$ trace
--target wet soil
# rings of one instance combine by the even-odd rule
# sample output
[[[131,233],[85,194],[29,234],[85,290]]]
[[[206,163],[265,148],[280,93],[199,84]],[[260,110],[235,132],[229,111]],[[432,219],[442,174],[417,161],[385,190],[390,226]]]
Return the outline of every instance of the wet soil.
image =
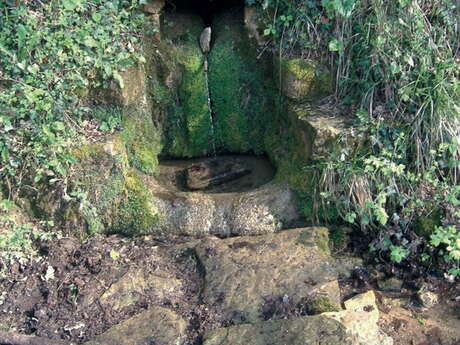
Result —
[[[77,239],[68,237],[39,245],[40,255],[32,261],[7,265],[6,270],[0,278],[0,329],[50,338],[70,340],[80,344],[88,340],[136,314],[155,306],[162,306],[173,310],[184,318],[189,324],[186,345],[200,345],[202,334],[214,328],[231,325],[231,320],[226,320],[205,305],[201,299],[204,286],[204,272],[193,248],[197,240],[184,237],[163,239],[147,236],[132,240],[114,236],[107,237],[95,236],[83,243]],[[429,278],[424,279],[440,297],[440,303],[429,310],[422,309],[414,300],[414,290],[404,289],[398,295],[379,292],[374,281],[361,278],[367,274],[357,274],[341,281],[341,293],[343,298],[372,289],[376,290],[381,314],[380,326],[384,332],[393,337],[395,345],[460,345],[460,286]],[[133,304],[118,310],[109,305],[101,304],[100,297],[125,274],[140,269],[146,272],[155,272],[184,282],[181,292],[161,298],[153,291],[147,290],[141,293]],[[264,312],[266,319],[278,319],[307,314],[302,309],[286,307],[284,299],[266,301]]]
[[[0,278],[0,330],[34,335],[53,339],[64,339],[78,343],[82,343],[105,331],[111,327],[155,305],[173,309],[192,325],[188,331],[188,344],[194,344],[204,329],[212,326],[216,318],[201,305],[199,298],[203,283],[202,276],[194,254],[184,243],[186,239],[179,238],[166,241],[145,237],[141,239],[129,240],[115,236],[107,237],[97,236],[82,244],[77,238],[64,238],[39,248],[42,255],[31,262],[16,263],[9,267]],[[179,294],[168,294],[167,298],[159,299],[154,291],[147,291],[139,295],[135,303],[118,310],[109,305],[102,304],[100,298],[109,287],[125,274],[140,268],[146,272],[154,272],[186,282]]]
[[[250,173],[246,175],[219,185],[211,186],[204,190],[205,193],[222,193],[245,192],[259,187],[271,181],[275,175],[276,169],[265,156],[243,155],[226,155],[216,157],[220,160],[227,159],[233,161],[250,170]],[[165,160],[160,162],[160,174],[157,178],[158,182],[171,191],[192,192],[186,187],[185,174],[185,170],[193,165],[213,160],[214,158],[205,157],[204,158],[181,160]]]

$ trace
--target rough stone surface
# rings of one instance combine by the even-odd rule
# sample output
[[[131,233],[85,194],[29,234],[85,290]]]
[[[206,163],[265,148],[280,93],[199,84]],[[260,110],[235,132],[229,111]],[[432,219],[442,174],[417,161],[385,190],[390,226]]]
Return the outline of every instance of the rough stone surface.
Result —
[[[146,89],[146,75],[143,66],[139,65],[128,68],[127,70],[120,73],[121,78],[123,81],[123,85],[116,81],[112,81],[108,88],[103,88],[92,91],[91,96],[93,102],[97,104],[112,104],[124,106],[136,104],[145,97]]]
[[[316,100],[332,93],[332,76],[329,72],[319,67],[319,65],[315,62],[308,62],[301,59],[289,59],[281,61],[281,83],[280,88],[287,97],[293,100],[302,101]]]
[[[92,341],[85,343],[85,345],[112,345],[116,344],[131,345],[144,345],[148,344],[163,345],[179,345],[183,344],[186,338],[185,334],[187,326],[186,322],[179,316],[172,311],[161,307],[152,307],[152,308],[125,321],[111,328],[104,333],[98,336]]]
[[[268,344],[303,345],[393,345],[393,340],[382,333],[377,325],[379,314],[375,301],[374,292],[370,291],[364,294],[359,295],[345,302],[346,310],[338,312],[330,312],[315,316],[297,317],[283,320],[260,322],[217,329],[206,334],[204,338],[204,345],[264,345]]]
[[[236,160],[214,158],[214,159],[191,165],[190,167],[185,170],[187,187],[192,190],[196,190],[205,189],[210,186],[217,185],[239,178],[252,172],[246,167],[242,165]]]
[[[196,248],[198,256],[203,265],[206,272],[203,299],[210,308],[214,308],[223,316],[224,320],[229,320],[234,323],[255,322],[264,319],[263,310],[267,301],[280,298],[292,305],[296,305],[304,298],[313,298],[319,296],[327,296],[333,303],[340,304],[339,291],[334,263],[327,250],[327,228],[301,228],[268,235],[225,239],[210,238],[202,241]]]
[[[299,217],[297,210],[296,196],[287,184],[270,183],[248,192],[232,193],[220,193],[212,194],[200,193],[172,192],[166,189],[153,179],[148,179],[148,184],[155,192],[151,200],[161,216],[158,231],[170,234],[184,234],[193,235],[214,234],[223,236],[238,235],[253,235],[276,232],[293,224]]]
[[[165,5],[165,0],[146,0],[144,4],[140,6],[140,9],[144,12],[150,14],[159,14],[162,10]]]
[[[150,273],[146,272],[142,269],[136,269],[128,272],[119,279],[116,283],[112,284],[108,290],[100,297],[100,301],[103,307],[107,308],[109,307],[115,311],[133,304],[137,302],[141,296],[148,293],[153,294],[158,301],[162,301],[171,296],[176,296],[181,294],[182,282],[164,271],[160,273]]]
[[[388,292],[400,292],[403,284],[403,281],[395,277],[392,277],[378,282],[378,286],[380,290]]]
[[[422,306],[426,308],[430,308],[434,306],[439,303],[439,298],[437,294],[433,292],[425,290],[421,290],[417,292],[417,297],[418,301],[422,304]]]
[[[361,345],[393,345],[393,339],[387,336],[380,331],[377,323],[379,319],[379,311],[376,304],[374,292],[372,290],[362,294],[358,295],[344,302],[345,307],[344,311],[321,314],[340,322],[346,329],[348,334],[352,336],[356,341],[352,344]]]
[[[226,328],[221,328],[207,334],[204,339],[204,345],[265,345],[269,344],[284,345],[355,345],[352,339],[347,336],[345,328],[338,322],[329,318],[322,316],[313,316],[311,317],[306,317],[275,321],[270,321],[259,323],[253,325],[249,324],[242,325]]]
[[[352,132],[352,118],[333,114],[333,109],[323,109],[307,104],[297,104],[291,103],[288,107],[288,114],[290,119],[292,130],[298,143],[297,153],[307,158],[311,158],[316,159],[321,157],[325,157],[332,152],[337,152],[345,147],[351,147],[356,140],[355,136]]]

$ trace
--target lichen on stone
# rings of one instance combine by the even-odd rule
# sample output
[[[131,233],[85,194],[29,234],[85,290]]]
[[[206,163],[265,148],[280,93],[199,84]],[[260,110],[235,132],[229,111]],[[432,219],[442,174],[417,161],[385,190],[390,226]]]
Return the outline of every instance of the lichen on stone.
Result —
[[[308,302],[306,307],[307,309],[307,313],[311,315],[322,314],[320,313],[329,312],[337,312],[341,310],[340,306],[335,303],[332,302],[329,298],[325,296],[321,296],[321,297],[316,298]]]

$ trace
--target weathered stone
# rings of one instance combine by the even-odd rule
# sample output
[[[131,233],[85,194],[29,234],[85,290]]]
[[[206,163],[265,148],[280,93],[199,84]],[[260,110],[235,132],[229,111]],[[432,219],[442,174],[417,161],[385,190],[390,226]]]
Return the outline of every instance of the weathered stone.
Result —
[[[400,292],[403,284],[403,281],[395,277],[393,277],[388,279],[382,280],[378,282],[378,286],[380,290],[388,292]]]
[[[298,101],[307,101],[316,100],[332,93],[332,74],[326,70],[317,63],[315,62],[309,62],[299,58],[281,60],[281,83],[280,87],[284,95],[291,99]]]
[[[420,289],[417,293],[417,298],[421,305],[426,308],[430,308],[434,306],[439,303],[439,298],[437,294],[433,292],[429,291],[425,289]]]
[[[261,322],[217,329],[206,334],[204,338],[204,345],[264,345],[268,344],[297,345],[392,345],[394,341],[382,333],[377,325],[379,314],[375,301],[375,295],[371,291],[345,302],[346,310],[338,312],[330,312],[315,316],[297,317],[282,320]]]
[[[381,332],[378,326],[379,312],[375,299],[375,295],[372,290],[354,297],[344,302],[345,307],[345,311],[321,314],[340,322],[346,329],[347,334],[353,337],[356,341],[352,344],[363,345],[392,345],[394,340]]]
[[[212,30],[211,32],[211,27],[206,27],[203,31],[200,36],[200,47],[202,51],[204,54],[208,54],[210,50],[211,36]]]
[[[165,0],[148,0],[139,8],[144,12],[150,14],[160,14],[165,5]]]
[[[334,262],[323,245],[327,245],[327,228],[304,228],[284,231],[280,233],[242,238],[221,239],[211,238],[202,241],[196,248],[197,253],[206,271],[203,301],[222,315],[224,319],[235,323],[248,322],[255,322],[264,319],[263,311],[266,300],[282,297],[287,303],[295,306],[304,298],[313,299],[318,296],[328,297],[331,303],[340,304],[340,296]]]
[[[255,39],[258,45],[264,45],[268,39],[263,35],[263,30],[266,26],[262,21],[262,16],[257,11],[256,7],[249,6],[245,6],[244,11],[244,22],[248,32],[251,39]]]
[[[172,311],[161,307],[154,306],[150,309],[127,320],[111,328],[104,333],[98,336],[92,341],[85,343],[85,345],[112,345],[116,344],[131,345],[144,345],[148,344],[163,345],[179,345],[184,344],[186,337],[186,333],[187,323],[179,316]]]
[[[353,257],[347,255],[343,256],[335,257],[337,265],[337,269],[340,278],[344,278],[346,279],[351,278],[352,275],[354,270],[360,267],[363,267],[364,263],[363,259],[359,257]]]
[[[129,67],[126,71],[120,72],[120,75],[122,82],[113,80],[107,88],[102,88],[91,91],[91,98],[94,103],[99,104],[110,104],[123,106],[134,105],[145,100],[146,94],[146,73],[143,65]]]
[[[247,324],[226,328],[221,328],[208,333],[204,338],[204,345],[265,345],[269,344],[284,345],[355,345],[352,338],[347,336],[345,328],[339,322],[323,316],[309,316],[311,317],[296,318],[283,320],[262,322],[253,325]]]
[[[241,164],[236,160],[215,158],[193,165],[186,169],[186,182],[188,189],[195,190],[205,189],[210,186],[218,185],[241,177],[250,173],[250,170]]]
[[[154,192],[150,200],[154,205],[161,216],[157,231],[167,234],[184,234],[193,235],[214,234],[222,236],[239,235],[253,235],[276,232],[293,224],[299,217],[296,195],[287,184],[269,183],[251,191],[236,193],[219,193],[211,194],[198,192],[194,193],[171,191],[160,184],[153,178],[148,178],[146,182]]]
[[[100,298],[101,305],[112,310],[119,310],[135,303],[139,300],[141,296],[148,293],[156,298],[160,303],[168,299],[173,296],[176,297],[182,294],[182,282],[166,272],[162,272],[158,273],[154,272],[149,274],[142,269],[129,271],[110,287]]]
[[[352,124],[354,118],[335,115],[332,110],[322,109],[306,104],[288,104],[288,113],[290,120],[292,130],[298,143],[296,147],[298,155],[302,155],[308,159],[327,158],[328,154],[334,152],[338,152],[345,149],[352,150],[354,143],[358,141],[355,134],[352,131],[353,126]]]

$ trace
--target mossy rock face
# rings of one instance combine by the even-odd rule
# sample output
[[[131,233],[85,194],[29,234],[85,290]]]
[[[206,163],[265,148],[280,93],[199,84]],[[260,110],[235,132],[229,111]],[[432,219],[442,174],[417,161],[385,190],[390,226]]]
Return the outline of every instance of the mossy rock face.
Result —
[[[64,222],[69,225],[79,224],[80,228],[84,228],[89,233],[101,232],[112,233],[121,233],[127,235],[134,235],[156,231],[159,218],[156,209],[149,199],[150,191],[145,185],[138,170],[130,167],[129,155],[126,149],[127,145],[123,133],[108,138],[103,142],[84,144],[73,152],[78,161],[73,176],[74,182],[80,190],[86,193],[86,197],[79,204],[71,203],[64,211]]]
[[[271,124],[275,115],[274,103],[273,99],[276,94],[274,85],[270,71],[271,64],[264,57],[257,59],[257,43],[251,40],[243,24],[243,13],[240,17],[230,12],[215,18],[213,29],[214,42],[209,55],[209,86],[211,93],[212,106],[214,117],[217,146],[221,151],[240,152],[263,152],[265,148],[264,138],[267,126]]]
[[[208,91],[204,69],[204,63],[205,59],[198,45],[199,37],[204,27],[202,20],[198,16],[175,14],[174,16],[165,15],[162,25],[163,42],[157,46],[160,57],[156,62],[156,69],[158,73],[157,80],[153,82],[150,88],[155,101],[163,110],[162,121],[164,148],[162,154],[174,157],[188,157],[201,156],[212,153],[214,149],[213,142],[213,131],[210,110],[208,104]]]
[[[143,111],[139,111],[128,107],[124,112],[122,137],[128,153],[128,158],[130,165],[149,175],[153,175],[158,172],[158,155],[161,150],[161,136],[159,130],[155,127],[150,114]]]
[[[281,78],[278,78],[281,82],[280,88],[285,96],[293,100],[300,101],[309,101],[316,100],[331,94],[333,92],[332,88],[333,82],[331,73],[320,67],[317,62],[310,62],[299,58],[293,59],[285,59],[281,60],[279,69],[281,70]]]
[[[155,207],[149,199],[150,193],[138,174],[134,169],[130,169],[123,177],[123,183],[118,185],[120,189],[117,196],[121,196],[112,224],[109,225],[110,232],[119,233],[131,236],[153,232],[156,230],[160,217]]]

